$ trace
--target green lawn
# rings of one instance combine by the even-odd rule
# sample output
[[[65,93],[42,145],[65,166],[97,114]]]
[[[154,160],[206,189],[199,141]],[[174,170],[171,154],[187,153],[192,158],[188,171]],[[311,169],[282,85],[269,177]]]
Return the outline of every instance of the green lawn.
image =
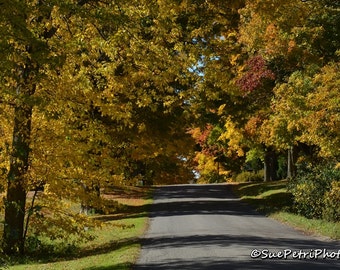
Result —
[[[129,269],[136,259],[137,258],[140,246],[138,239],[142,232],[145,226],[145,218],[135,218],[128,221],[135,223],[135,227],[127,229],[120,229],[117,227],[110,227],[110,223],[109,221],[106,228],[97,232],[99,239],[93,243],[85,246],[76,256],[69,258],[59,258],[54,262],[39,262],[33,261],[22,264],[9,267],[9,269],[17,270],[30,269],[49,269],[53,270],[66,269],[117,269],[121,270],[125,269]]]
[[[330,222],[324,220],[308,219],[296,214],[292,211],[293,197],[287,190],[287,181],[274,181],[276,182],[246,183],[240,183],[233,186],[234,193],[244,201],[255,207],[258,211],[298,229],[307,233],[325,236],[334,239],[340,239],[340,223]]]
[[[41,256],[38,258],[33,258],[28,256],[24,258],[12,259],[8,269],[19,270],[27,269],[28,270],[50,269],[57,270],[61,269],[84,270],[101,270],[110,269],[129,270],[132,266],[138,257],[140,249],[140,238],[146,230],[148,221],[148,207],[151,203],[151,199],[146,197],[147,193],[145,190],[141,191],[135,189],[132,194],[123,190],[119,190],[113,197],[125,206],[123,212],[109,215],[102,215],[97,217],[104,221],[102,228],[97,228],[90,232],[97,237],[93,241],[79,245],[74,250],[70,250],[70,254],[66,254],[53,256]]]

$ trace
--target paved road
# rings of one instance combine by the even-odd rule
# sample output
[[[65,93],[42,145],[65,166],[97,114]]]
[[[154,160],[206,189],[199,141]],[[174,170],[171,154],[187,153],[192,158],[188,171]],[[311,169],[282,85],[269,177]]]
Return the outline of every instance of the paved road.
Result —
[[[232,195],[230,185],[181,185],[179,186],[166,186],[157,189],[152,211],[149,230],[143,241],[141,255],[134,270],[150,270],[154,269],[161,270],[170,269],[183,270],[196,269],[200,270],[239,269],[290,269],[340,269],[340,243],[323,239],[307,236],[289,227],[259,214]],[[257,255],[255,249],[260,251],[259,257],[268,257],[274,255],[280,256],[279,251],[284,252],[281,256],[287,255],[287,259],[271,259],[251,258],[250,254]],[[335,256],[339,259],[322,259],[326,255]],[[313,259],[318,252],[322,252],[317,260]],[[302,259],[305,255],[309,259]]]

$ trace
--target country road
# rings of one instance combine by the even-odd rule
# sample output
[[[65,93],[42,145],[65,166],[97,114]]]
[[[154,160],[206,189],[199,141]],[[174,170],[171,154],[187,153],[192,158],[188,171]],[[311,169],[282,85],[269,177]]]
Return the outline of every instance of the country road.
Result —
[[[340,241],[331,241],[306,235],[276,221],[259,214],[234,196],[229,185],[179,185],[161,187],[157,188],[154,198],[154,202],[150,216],[150,227],[143,240],[141,253],[134,270],[163,270],[167,269],[188,270],[196,269],[200,270],[239,269],[249,270],[254,269],[340,269]],[[281,257],[274,259],[269,257]]]

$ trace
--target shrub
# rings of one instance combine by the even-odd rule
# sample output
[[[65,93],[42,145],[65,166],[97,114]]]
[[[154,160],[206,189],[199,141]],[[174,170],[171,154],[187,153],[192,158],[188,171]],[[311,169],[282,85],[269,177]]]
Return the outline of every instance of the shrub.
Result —
[[[219,173],[216,172],[212,172],[208,174],[207,179],[209,179],[209,183],[221,183],[225,182],[225,180],[224,176],[219,174]]]
[[[340,220],[340,182],[338,181],[333,181],[331,185],[331,189],[327,192],[325,194],[324,198],[325,208],[323,212],[323,216],[325,220],[339,222]]]
[[[264,174],[263,170],[260,171],[256,173],[254,172],[250,172],[248,171],[242,172],[236,175],[236,176],[234,179],[235,182],[259,182],[263,181],[264,177],[263,172]]]
[[[294,209],[300,214],[308,218],[322,218],[324,215],[331,219],[332,214],[338,202],[336,200],[337,196],[339,196],[337,186],[333,182],[340,182],[340,171],[331,165],[323,166],[320,165],[315,167],[305,167],[304,169],[300,169],[296,178],[288,184],[288,190],[294,195]]]
[[[226,180],[225,176],[220,174],[216,172],[212,172],[205,174],[201,175],[199,179],[198,178],[198,183],[221,183],[226,182]]]
[[[319,183],[315,183],[307,177],[303,177],[305,178],[299,180],[299,181],[291,191],[294,197],[295,207],[298,213],[308,218],[317,218],[321,217],[324,206],[323,197],[326,188]]]
[[[7,256],[5,256],[1,248],[0,249],[0,270],[5,269],[9,269],[8,265],[9,259]]]
[[[74,256],[79,251],[79,247],[74,243],[69,242],[71,241],[66,241],[66,242],[62,240],[58,241],[52,241],[45,237],[29,236],[25,242],[25,254],[30,256],[32,258],[36,257],[40,259],[44,258],[46,259],[50,257],[55,258],[61,256]]]

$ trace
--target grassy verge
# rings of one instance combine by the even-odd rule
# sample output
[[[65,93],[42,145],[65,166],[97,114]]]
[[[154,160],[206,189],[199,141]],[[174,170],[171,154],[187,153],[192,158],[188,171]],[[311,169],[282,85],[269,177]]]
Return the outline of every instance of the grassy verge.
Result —
[[[329,222],[324,220],[308,219],[302,216],[295,214],[292,210],[293,200],[292,196],[286,189],[287,181],[274,181],[276,182],[258,183],[240,183],[233,186],[234,193],[244,201],[255,207],[258,211],[298,229],[310,234],[314,234],[328,237],[334,239],[340,239],[340,223]]]
[[[49,269],[57,270],[66,269],[101,270],[110,269],[129,270],[139,255],[140,247],[140,237],[145,231],[147,227],[148,211],[148,207],[151,203],[150,195],[151,190],[143,188],[121,189],[116,188],[106,195],[110,199],[117,201],[124,206],[120,212],[115,214],[95,216],[95,218],[100,219],[103,223],[103,227],[94,229],[90,232],[95,236],[95,240],[80,245],[76,247],[71,248],[70,253],[61,255],[35,258],[25,257],[27,258],[12,259],[9,269],[18,270],[30,270]]]

